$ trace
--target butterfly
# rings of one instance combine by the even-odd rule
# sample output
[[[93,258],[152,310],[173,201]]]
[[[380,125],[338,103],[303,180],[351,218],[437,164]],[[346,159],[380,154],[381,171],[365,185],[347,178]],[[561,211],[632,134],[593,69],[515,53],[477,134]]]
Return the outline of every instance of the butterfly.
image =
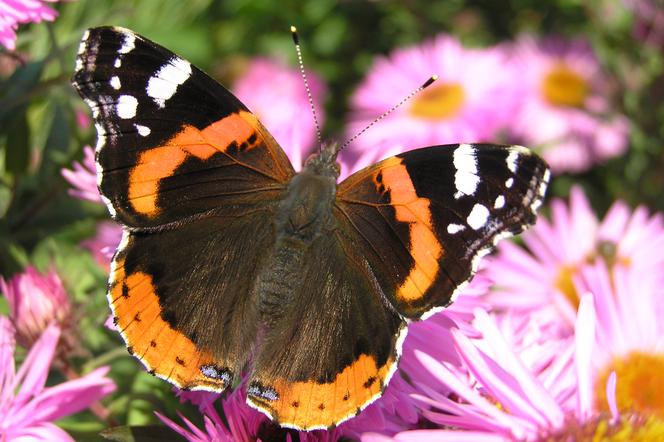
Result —
[[[253,113],[226,89],[190,63],[157,44],[124,28],[100,27],[86,30],[77,55],[73,84],[92,111],[98,135],[96,151],[99,190],[113,218],[123,225],[123,236],[112,261],[107,294],[115,322],[130,351],[152,373],[183,389],[221,392],[236,385],[247,375],[247,403],[283,426],[305,430],[330,428],[354,416],[380,396],[396,370],[408,325],[448,306],[475,272],[479,260],[500,238],[519,233],[534,221],[549,179],[549,169],[539,157],[524,147],[483,144],[440,145],[409,151],[364,168],[339,183],[338,146],[330,143],[306,161],[303,170],[297,174],[285,153]]]

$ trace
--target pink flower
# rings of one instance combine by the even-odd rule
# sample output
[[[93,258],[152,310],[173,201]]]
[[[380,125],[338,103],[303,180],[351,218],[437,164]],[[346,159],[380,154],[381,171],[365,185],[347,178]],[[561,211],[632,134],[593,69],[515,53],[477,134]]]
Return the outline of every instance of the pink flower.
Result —
[[[83,110],[77,109],[75,111],[75,118],[77,126],[82,129],[86,129],[90,127],[92,120],[89,114]]]
[[[537,41],[531,37],[521,37],[513,48],[513,62],[520,73],[519,81],[523,83],[525,95],[523,104],[517,114],[513,116],[512,132],[520,142],[532,147],[538,148],[555,172],[579,172],[607,159],[623,154],[628,146],[629,125],[626,118],[611,111],[606,89],[606,77],[590,45],[584,40],[565,41],[556,39]]]
[[[62,175],[74,188],[69,190],[69,194],[74,197],[84,200],[102,204],[102,200],[97,187],[97,180],[95,160],[95,151],[88,145],[83,148],[84,157],[82,161],[73,163],[73,170],[65,169],[60,170]]]
[[[48,2],[54,2],[57,0],[2,0],[0,3],[0,43],[8,49],[13,51],[15,48],[16,34],[19,24],[24,24],[34,22],[41,22],[42,20],[53,21],[57,15],[57,12],[43,3]]]
[[[500,129],[504,128],[519,104],[520,84],[514,80],[516,74],[507,59],[507,54],[500,48],[466,49],[454,37],[442,35],[415,47],[396,50],[388,57],[378,58],[364,81],[352,97],[352,115],[347,134],[352,137],[377,117],[398,103],[434,74],[438,75],[438,80],[382,120],[355,141],[351,147],[354,151],[369,154],[374,153],[371,162],[387,156],[387,152],[396,149],[401,152],[420,147],[450,143],[488,141],[495,140]]]
[[[421,387],[427,393],[415,396],[429,423],[425,426],[437,428],[400,432],[392,440],[379,435],[365,435],[362,441],[491,441],[598,440],[621,431],[626,435],[634,435],[643,428],[640,420],[620,415],[615,407],[615,375],[607,382],[607,393],[612,411],[610,415],[601,414],[594,406],[592,399],[592,366],[593,342],[596,323],[591,294],[582,299],[576,324],[576,334],[569,342],[571,350],[559,355],[548,370],[530,368],[512,350],[493,319],[484,310],[477,310],[476,324],[481,333],[482,350],[473,341],[457,330],[452,328],[454,348],[462,362],[461,370],[418,350],[417,355],[438,382]],[[653,425],[649,430],[656,434],[657,426]]]
[[[254,58],[246,71],[236,82],[233,88],[235,93],[257,116],[275,138],[287,154],[296,170],[300,170],[304,161],[317,145],[315,125],[300,70],[287,67],[276,61],[264,58]],[[319,122],[323,126],[324,116],[322,103],[326,90],[325,83],[312,72],[306,72]]]
[[[74,441],[68,434],[52,423],[63,417],[82,411],[93,403],[115,390],[113,382],[107,377],[108,367],[99,368],[80,378],[49,387],[45,386],[49,371],[49,366],[54,356],[57,344],[60,338],[60,329],[54,324],[45,329],[42,335],[34,344],[25,358],[20,369],[16,373],[14,365],[15,344],[13,327],[7,318],[0,316],[0,439],[22,441]]]
[[[616,406],[619,411],[625,413],[636,413],[642,416],[655,416],[664,422],[664,396],[661,384],[664,367],[664,325],[661,320],[664,289],[661,282],[628,266],[618,265],[610,269],[603,260],[584,266],[575,280],[577,291],[593,293],[594,308],[597,316],[597,329],[592,362],[596,374],[594,400],[598,408],[608,411],[603,386],[613,372],[617,374]]]
[[[16,275],[7,281],[0,277],[0,290],[7,298],[10,310],[10,318],[16,330],[19,343],[29,349],[37,340],[48,326],[52,323],[58,324],[61,328],[70,329],[71,325],[71,307],[69,298],[56,271],[51,271],[46,275],[42,275],[34,267],[28,266],[24,272]]]
[[[109,270],[111,260],[122,237],[122,227],[114,221],[103,221],[98,224],[96,235],[92,238],[84,240],[80,245],[84,248],[90,251],[98,264],[103,268]]]
[[[559,323],[560,315],[565,318],[568,325],[573,323],[580,293],[573,282],[583,267],[600,259],[613,269],[618,265],[628,267],[645,277],[664,282],[664,219],[662,214],[650,215],[645,207],[640,207],[632,211],[624,202],[615,202],[601,222],[597,217],[580,187],[574,187],[571,192],[569,205],[558,199],[551,202],[551,222],[541,215],[534,227],[522,235],[525,249],[505,240],[498,247],[498,253],[486,267],[486,275],[495,282],[497,288],[490,297],[489,302],[498,308],[533,313]]]

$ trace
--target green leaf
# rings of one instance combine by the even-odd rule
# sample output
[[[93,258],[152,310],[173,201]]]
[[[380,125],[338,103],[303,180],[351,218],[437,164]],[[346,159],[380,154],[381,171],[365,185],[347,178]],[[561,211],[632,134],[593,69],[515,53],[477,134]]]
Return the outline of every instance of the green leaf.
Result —
[[[13,117],[7,131],[5,150],[5,166],[8,171],[15,175],[22,175],[28,168],[30,157],[30,133],[25,112],[21,112]]]
[[[34,90],[38,84],[40,78],[44,67],[43,61],[29,63],[16,69],[14,73],[7,79],[0,83],[0,131],[4,132],[9,127],[9,123],[20,107],[26,107]]]
[[[64,164],[69,158],[68,152],[71,136],[71,130],[67,115],[67,109],[59,102],[54,104],[54,113],[49,133],[45,143],[40,171],[40,175],[47,176],[53,173],[57,166]]]
[[[109,428],[101,432],[101,436],[108,440],[123,442],[130,442],[171,441],[178,442],[187,440],[165,425],[148,425],[146,426],[125,426]]]

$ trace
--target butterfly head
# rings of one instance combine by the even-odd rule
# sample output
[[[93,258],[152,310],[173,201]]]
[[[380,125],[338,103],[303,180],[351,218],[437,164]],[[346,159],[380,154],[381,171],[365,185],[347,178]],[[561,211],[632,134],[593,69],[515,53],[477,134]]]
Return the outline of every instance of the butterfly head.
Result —
[[[306,170],[316,174],[333,178],[336,181],[340,174],[340,165],[336,160],[339,150],[339,145],[334,142],[325,145],[324,143],[320,151],[308,157],[304,164],[305,171]]]

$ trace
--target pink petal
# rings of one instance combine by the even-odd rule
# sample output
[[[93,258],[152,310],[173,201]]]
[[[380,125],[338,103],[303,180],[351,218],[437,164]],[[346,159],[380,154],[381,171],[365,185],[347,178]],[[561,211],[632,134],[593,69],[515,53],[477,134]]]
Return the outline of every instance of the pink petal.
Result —
[[[564,423],[564,413],[555,400],[539,381],[533,376],[532,371],[525,367],[523,363],[511,349],[496,326],[494,322],[484,310],[476,309],[476,321],[487,343],[495,354],[501,356],[495,361],[513,377],[518,380],[520,386],[529,402],[535,408],[539,419],[540,415],[546,418],[549,426],[556,428]]]
[[[515,419],[501,411],[480,395],[467,384],[458,379],[449,369],[425,353],[415,350],[415,355],[420,361],[425,368],[443,384],[454,390],[460,397],[476,407],[490,418],[515,434],[525,434],[525,429],[516,428]]]
[[[14,389],[20,384],[22,384],[20,389],[16,396],[16,401],[23,401],[32,396],[39,394],[43,389],[47,379],[50,365],[52,361],[60,336],[60,328],[55,325],[51,325],[43,332],[41,337],[34,343],[15,378],[14,383]]]
[[[29,418],[33,420],[53,421],[78,412],[88,407],[94,402],[102,398],[115,390],[115,386],[111,379],[105,377],[110,367],[101,367],[81,377],[43,390],[41,395],[33,400],[35,411]]]
[[[576,351],[575,355],[576,369],[578,381],[578,417],[583,420],[587,419],[592,415],[593,394],[592,371],[592,356],[595,339],[595,315],[593,295],[589,293],[581,297],[578,316],[575,328],[575,343]]]
[[[10,438],[12,442],[36,442],[40,441],[49,442],[75,442],[73,438],[66,432],[50,422],[44,422],[25,428],[21,428],[17,433],[13,433]]]
[[[512,418],[521,417],[528,431],[536,431],[537,427],[547,427],[547,421],[533,406],[520,388],[519,383],[494,361],[489,358],[473,345],[469,339],[453,330],[456,345],[466,364],[473,375],[491,394],[494,398],[509,410]],[[524,429],[512,427],[515,438],[525,437]]]
[[[612,416],[613,422],[618,422],[620,418],[620,413],[617,405],[616,398],[616,392],[617,376],[615,371],[612,371],[609,376],[606,387],[606,394],[607,400]]]
[[[393,439],[398,442],[456,442],[508,442],[513,439],[492,433],[464,431],[444,430],[416,430],[399,433]]]

